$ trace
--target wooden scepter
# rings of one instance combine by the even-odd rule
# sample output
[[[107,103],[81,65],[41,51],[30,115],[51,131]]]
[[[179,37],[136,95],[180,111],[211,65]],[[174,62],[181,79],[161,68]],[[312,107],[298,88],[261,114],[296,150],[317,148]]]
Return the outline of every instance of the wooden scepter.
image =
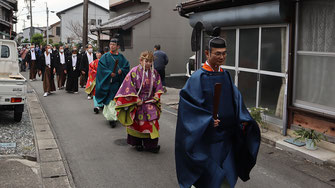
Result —
[[[113,73],[117,74],[116,73],[116,68],[117,70],[119,60],[117,59],[116,58],[114,68],[113,69]],[[113,80],[113,76],[110,81],[112,84]]]
[[[116,73],[116,69],[118,65],[119,60],[117,60],[119,59],[115,60],[115,64],[113,69],[113,73]]]
[[[213,119],[217,120],[218,118],[218,112],[220,103],[220,99],[222,84],[220,83],[216,83],[214,89],[214,97],[213,106],[214,104],[213,109]]]

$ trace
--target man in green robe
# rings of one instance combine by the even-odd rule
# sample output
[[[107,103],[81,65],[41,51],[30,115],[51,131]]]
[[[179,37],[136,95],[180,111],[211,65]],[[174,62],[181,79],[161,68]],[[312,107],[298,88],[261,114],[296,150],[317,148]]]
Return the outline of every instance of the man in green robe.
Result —
[[[97,102],[105,105],[103,110],[103,114],[109,122],[111,127],[114,128],[116,125],[117,118],[117,114],[115,110],[116,102],[115,104],[114,98],[125,77],[129,71],[129,63],[125,57],[118,51],[120,46],[118,38],[112,38],[110,42],[110,52],[105,53],[99,61],[99,65],[97,70],[96,83],[96,91],[95,95]]]

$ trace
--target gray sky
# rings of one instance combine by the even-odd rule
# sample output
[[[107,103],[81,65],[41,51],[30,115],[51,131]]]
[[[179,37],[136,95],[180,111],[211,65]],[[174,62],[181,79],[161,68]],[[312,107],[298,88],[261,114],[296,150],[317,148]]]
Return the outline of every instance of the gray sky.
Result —
[[[33,26],[35,26],[42,27],[47,25],[46,4],[47,3],[49,9],[49,25],[61,20],[56,16],[56,13],[51,13],[50,11],[54,11],[58,12],[80,3],[84,1],[82,0],[32,0],[32,4],[33,10],[32,8],[33,20]],[[24,19],[25,21],[25,27],[29,27],[30,25],[30,20],[27,19],[28,14],[27,3],[29,3],[29,0],[18,0],[18,10],[17,14],[18,18],[17,28],[17,32],[21,32],[24,27]],[[109,0],[89,0],[107,9],[108,9],[109,4]]]

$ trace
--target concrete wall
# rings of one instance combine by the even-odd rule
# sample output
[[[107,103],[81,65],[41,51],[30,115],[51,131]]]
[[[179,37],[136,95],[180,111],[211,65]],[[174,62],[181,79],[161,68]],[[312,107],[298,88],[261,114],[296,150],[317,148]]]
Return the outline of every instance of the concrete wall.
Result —
[[[24,41],[26,39],[28,39],[30,42],[30,28],[27,28],[23,29],[23,37],[25,37],[21,40]],[[43,31],[39,30],[41,29],[34,28],[34,35],[35,33],[39,33],[43,34]]]
[[[60,27],[60,24],[59,24],[57,25],[56,25],[49,30],[49,34],[53,35],[55,37],[50,37],[53,41],[55,43],[59,43],[60,41],[60,36],[56,35],[56,31],[57,27]]]
[[[76,24],[80,24],[81,27],[83,24],[83,6],[78,6],[65,12],[65,14],[61,14],[61,41],[66,43],[68,37],[73,37],[73,31],[69,28],[71,28],[70,25],[71,21]],[[90,19],[96,19],[96,23],[98,24],[98,19],[102,19],[102,23],[106,22],[109,18],[109,12],[104,10],[89,3],[88,6],[88,22],[90,22]]]
[[[193,55],[191,48],[191,37],[192,29],[188,22],[188,19],[179,16],[178,12],[174,11],[175,5],[181,1],[177,0],[150,0],[151,12],[151,17],[133,27],[133,49],[126,49],[123,53],[129,61],[132,67],[139,63],[138,59],[141,52],[147,50],[153,51],[154,44],[160,44],[162,51],[166,52],[169,58],[169,63],[166,68],[166,75],[179,73],[184,74],[186,73],[186,63],[189,57]]]

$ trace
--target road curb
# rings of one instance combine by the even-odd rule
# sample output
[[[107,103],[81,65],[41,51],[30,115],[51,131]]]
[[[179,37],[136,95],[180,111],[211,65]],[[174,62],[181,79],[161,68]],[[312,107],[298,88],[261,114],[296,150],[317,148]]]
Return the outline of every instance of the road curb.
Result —
[[[37,161],[40,166],[40,175],[42,182],[44,188],[58,187],[75,187],[72,177],[70,169],[59,145],[58,140],[49,120],[41,103],[34,89],[30,85],[29,87],[33,92],[28,93],[27,98],[27,103],[28,111],[30,115],[34,133],[36,149]]]
[[[330,159],[324,162],[326,163],[323,164],[327,165],[332,168],[335,169],[335,158],[331,159]]]
[[[269,131],[261,133],[261,138],[262,142],[272,146],[290,153],[303,158],[311,162],[321,165],[327,165],[333,167],[331,168],[335,168],[335,153],[331,151],[321,147],[320,146],[317,150],[313,151],[308,150],[303,147],[299,147],[292,144],[290,144],[284,141],[287,138],[291,138],[288,136],[284,136],[279,133],[274,131],[268,130]]]

